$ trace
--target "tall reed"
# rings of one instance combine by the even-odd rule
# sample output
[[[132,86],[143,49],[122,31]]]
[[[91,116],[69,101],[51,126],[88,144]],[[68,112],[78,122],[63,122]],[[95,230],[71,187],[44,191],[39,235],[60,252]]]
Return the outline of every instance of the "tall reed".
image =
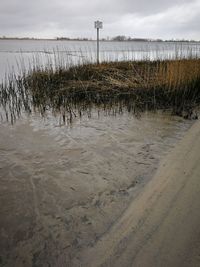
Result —
[[[28,72],[23,69],[18,77],[14,73],[7,78],[0,88],[0,103],[5,113],[6,120],[13,122],[19,117],[22,111],[29,113],[33,111],[39,111],[43,116],[47,110],[51,110],[55,114],[60,113],[64,122],[69,121],[71,122],[75,116],[81,116],[85,112],[90,112],[93,107],[106,111],[117,113],[126,110],[129,112],[137,113],[147,109],[171,109],[172,113],[189,118],[200,103],[200,59],[196,56],[192,55],[184,56],[177,55],[177,59],[161,59],[153,60],[149,57],[145,60],[140,61],[127,59],[122,61],[109,62],[105,61],[98,65],[84,61],[84,56],[79,53],[79,59],[75,65],[70,61],[68,57],[63,60],[62,56],[54,51],[53,55],[48,53],[45,61],[49,64],[42,65],[39,58],[36,56],[30,64],[30,68]]]

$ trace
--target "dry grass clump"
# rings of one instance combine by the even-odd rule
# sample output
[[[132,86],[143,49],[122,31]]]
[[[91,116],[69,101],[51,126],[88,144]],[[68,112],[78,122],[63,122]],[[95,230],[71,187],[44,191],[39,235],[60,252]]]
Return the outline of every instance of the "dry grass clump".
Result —
[[[30,112],[33,108],[39,110],[43,115],[48,108],[55,112],[61,112],[64,120],[67,115],[72,120],[73,116],[81,115],[83,111],[89,110],[93,107],[121,112],[125,109],[136,113],[145,109],[166,109],[171,108],[173,113],[182,116],[191,117],[193,110],[200,104],[200,59],[178,59],[180,60],[148,61],[140,61],[104,62],[100,64],[88,64],[76,66],[67,69],[62,67],[54,69],[40,69],[38,68],[20,77],[13,77],[5,84],[1,86],[0,102],[6,108],[11,107],[12,113],[16,108],[18,116],[23,106],[25,110]]]

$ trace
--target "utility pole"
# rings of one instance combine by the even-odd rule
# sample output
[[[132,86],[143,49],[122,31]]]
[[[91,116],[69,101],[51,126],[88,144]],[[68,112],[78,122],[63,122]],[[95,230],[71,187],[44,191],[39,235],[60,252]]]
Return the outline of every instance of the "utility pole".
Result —
[[[103,22],[99,21],[95,21],[94,25],[95,27],[96,30],[97,28],[97,64],[99,64],[99,29],[102,29],[103,27]]]

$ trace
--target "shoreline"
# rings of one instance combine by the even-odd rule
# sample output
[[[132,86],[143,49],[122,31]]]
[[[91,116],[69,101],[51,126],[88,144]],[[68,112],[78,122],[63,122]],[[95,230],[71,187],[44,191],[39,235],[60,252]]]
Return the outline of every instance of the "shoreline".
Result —
[[[96,42],[96,39],[84,38],[71,38],[63,37],[47,38],[21,37],[0,37],[0,41],[3,40],[16,41],[20,40],[18,41],[62,41],[66,42],[66,41],[89,42]],[[134,38],[130,40],[128,39],[122,40],[118,40],[108,39],[110,40],[104,39],[100,39],[100,42],[117,42],[121,43],[129,42],[144,43],[142,42],[149,43],[147,42],[152,43],[180,43],[193,44],[191,43],[197,44],[195,43],[199,44],[200,42],[200,40],[169,40],[155,39],[135,38],[134,40]]]
[[[164,114],[144,114],[141,120],[125,114],[118,117],[106,116],[82,120],[75,128],[59,127],[54,126],[46,121],[45,126],[43,120],[39,123],[37,118],[28,122],[24,120],[18,121],[14,126],[3,124],[0,128],[1,137],[0,148],[1,155],[0,159],[1,219],[0,226],[1,230],[0,247],[2,264],[6,266],[18,266],[22,267],[48,264],[53,267],[60,264],[73,266],[73,263],[81,252],[94,246],[113,226],[132,200],[137,197],[138,192],[142,192],[145,184],[152,178],[161,157],[174,146],[191,124],[180,118],[173,118]]]
[[[200,261],[198,251],[200,245],[199,234],[199,228],[200,216],[198,212],[200,207],[199,195],[200,189],[200,182],[199,178],[200,168],[200,157],[199,153],[200,149],[200,123],[196,122],[186,134],[183,138],[161,163],[153,179],[146,185],[141,193],[130,205],[122,217],[117,221],[108,234],[102,237],[96,246],[86,251],[83,254],[80,261],[84,263],[84,266],[110,266],[111,262],[113,266],[141,266],[145,267],[156,266],[199,266]]]

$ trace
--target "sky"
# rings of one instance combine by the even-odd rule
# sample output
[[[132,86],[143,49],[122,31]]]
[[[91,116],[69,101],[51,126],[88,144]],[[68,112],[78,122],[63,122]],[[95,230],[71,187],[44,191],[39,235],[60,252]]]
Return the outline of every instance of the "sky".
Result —
[[[133,38],[189,39],[200,40],[200,0],[0,0],[0,36],[19,37],[53,38],[62,36],[71,38],[80,37],[95,38],[96,34],[94,27],[94,21],[97,20],[103,21],[103,28],[100,33],[101,38],[111,37],[119,35],[129,36]]]

